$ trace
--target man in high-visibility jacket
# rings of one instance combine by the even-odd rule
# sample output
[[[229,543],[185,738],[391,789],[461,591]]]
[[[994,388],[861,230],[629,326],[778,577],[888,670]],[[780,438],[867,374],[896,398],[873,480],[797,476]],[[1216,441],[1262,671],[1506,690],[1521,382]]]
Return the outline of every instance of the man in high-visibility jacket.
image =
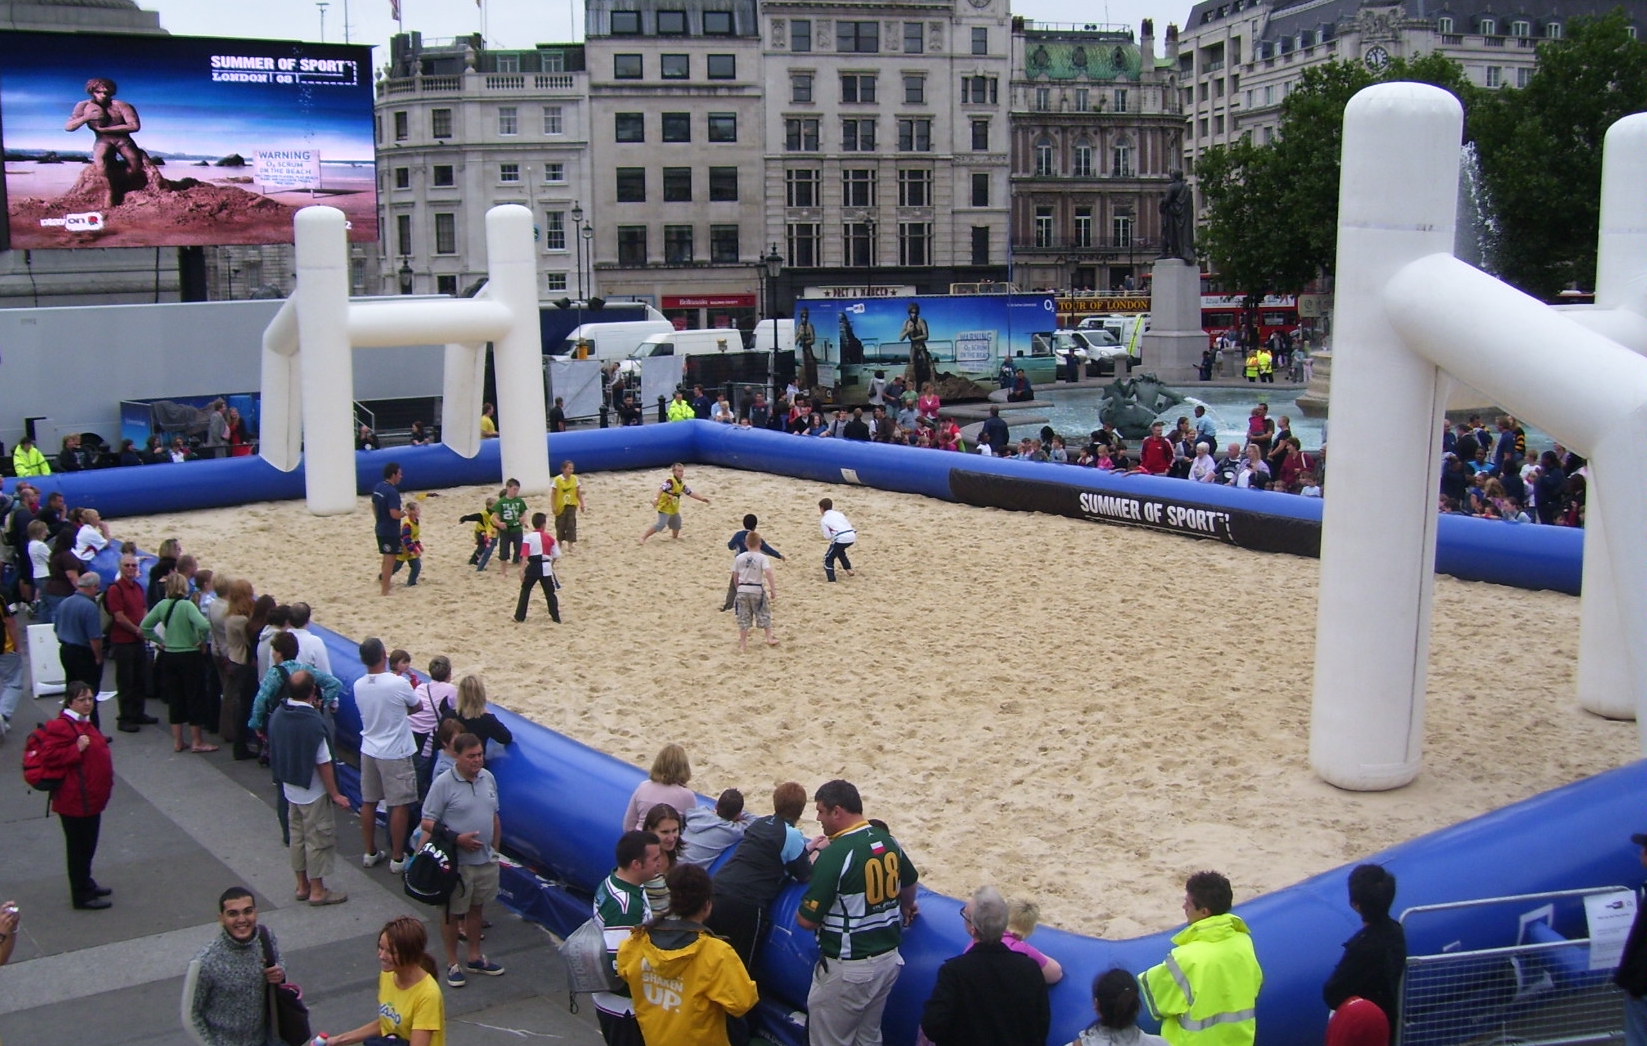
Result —
[[[1202,871],[1187,880],[1184,909],[1189,925],[1172,938],[1175,946],[1166,961],[1144,972],[1139,978],[1145,1000],[1152,1014],[1162,1021],[1161,1035],[1174,1046],[1252,1046],[1256,1037],[1256,1003],[1263,978],[1248,928],[1241,918],[1230,913],[1233,893],[1228,879],[1218,872]]]
[[[25,435],[15,447],[13,457],[15,474],[19,477],[30,477],[51,475],[53,471],[46,457],[36,446],[32,438]]]
[[[686,400],[684,392],[677,389],[672,400],[667,407],[666,414],[667,421],[671,422],[695,419],[696,415],[690,403]]]

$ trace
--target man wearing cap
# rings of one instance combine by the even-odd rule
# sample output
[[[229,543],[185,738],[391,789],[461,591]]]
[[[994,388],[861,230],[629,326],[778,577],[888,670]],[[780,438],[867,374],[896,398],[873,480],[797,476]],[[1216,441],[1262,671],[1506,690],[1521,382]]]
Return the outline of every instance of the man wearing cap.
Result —
[[[80,575],[73,593],[54,610],[53,625],[59,644],[59,658],[67,681],[83,681],[95,694],[100,690],[103,671],[103,637],[100,611],[95,600],[102,584],[99,575],[89,571]],[[95,706],[90,713],[92,724],[100,726]]]
[[[1625,1046],[1647,1046],[1647,906],[1638,904],[1635,919],[1630,930],[1614,976],[1614,982],[1625,994]],[[1647,834],[1639,833],[1631,836],[1631,842],[1642,849],[1641,858],[1643,865],[1647,868]]]

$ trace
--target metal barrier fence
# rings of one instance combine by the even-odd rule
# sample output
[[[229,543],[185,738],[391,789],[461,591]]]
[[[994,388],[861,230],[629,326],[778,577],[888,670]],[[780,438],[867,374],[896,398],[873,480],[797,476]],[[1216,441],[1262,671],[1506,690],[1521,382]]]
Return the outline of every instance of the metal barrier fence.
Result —
[[[1583,898],[1627,890],[1617,886],[1508,897],[1491,898],[1411,908],[1400,916],[1404,928],[1415,918],[1495,905],[1533,906],[1533,911],[1520,917],[1519,944],[1407,957],[1397,1040],[1400,1046],[1565,1046],[1623,1042],[1624,994],[1612,984],[1613,966],[1592,970],[1590,936],[1566,937],[1554,927],[1565,925],[1583,926]]]

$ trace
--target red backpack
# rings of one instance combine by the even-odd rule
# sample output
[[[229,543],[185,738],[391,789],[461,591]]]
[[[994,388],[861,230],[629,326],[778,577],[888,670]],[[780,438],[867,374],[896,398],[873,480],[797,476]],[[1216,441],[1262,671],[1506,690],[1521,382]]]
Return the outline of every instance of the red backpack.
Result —
[[[55,793],[63,782],[63,777],[48,771],[43,756],[47,738],[45,724],[41,724],[26,736],[22,764],[25,782],[32,788],[40,792]]]

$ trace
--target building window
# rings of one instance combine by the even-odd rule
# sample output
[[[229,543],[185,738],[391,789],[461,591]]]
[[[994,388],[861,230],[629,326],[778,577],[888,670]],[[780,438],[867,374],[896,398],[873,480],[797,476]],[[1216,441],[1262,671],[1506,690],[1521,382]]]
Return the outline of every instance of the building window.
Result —
[[[453,136],[453,111],[449,108],[437,108],[431,110],[431,135],[436,138],[449,138]]]
[[[1485,69],[1485,86],[1488,88],[1497,88],[1502,86],[1502,67],[1494,66],[1487,66]]]
[[[566,182],[564,163],[558,162],[544,164],[544,183],[549,184],[557,184]]]
[[[1086,88],[1077,88],[1075,91],[1075,109],[1079,112],[1087,112],[1090,108],[1090,91]]]
[[[871,152],[875,150],[875,142],[876,120],[866,118],[846,118],[841,121],[842,129],[842,151],[859,152]]]
[[[684,10],[658,10],[656,14],[656,35],[684,35],[688,32],[687,15]]]
[[[450,296],[456,296],[458,289],[456,275],[436,275],[436,291],[440,294]]]
[[[1125,88],[1118,88],[1114,90],[1114,111],[1118,113],[1124,113],[1129,111],[1129,91]]]
[[[508,162],[499,164],[499,183],[512,184],[520,183],[520,168],[518,163]]]
[[[906,266],[926,266],[932,264],[931,249],[931,224],[923,222],[908,222],[899,224],[899,264]]]
[[[623,53],[614,55],[614,62],[613,75],[615,79],[641,79],[643,75],[643,55],[636,53]]]
[[[1523,67],[1516,69],[1516,87],[1523,88],[1527,87],[1530,82],[1533,70]]]
[[[549,272],[544,275],[546,290],[551,292],[558,291],[565,292],[568,288],[568,278],[565,272]]]
[[[879,31],[879,21],[851,21],[843,20],[836,23],[837,37],[836,48],[837,52],[856,53],[879,53],[878,35]]]
[[[1132,215],[1117,215],[1112,218],[1112,228],[1113,246],[1117,248],[1128,248],[1133,247],[1135,219]]]
[[[917,54],[924,53],[924,39],[923,22],[904,22],[903,27],[903,52],[907,54]]]
[[[703,34],[707,36],[730,36],[734,34],[734,23],[732,11],[705,11],[702,16],[703,24]]]
[[[813,75],[804,73],[791,74],[790,80],[791,92],[791,102],[799,104],[810,104],[813,100]]]
[[[541,71],[545,73],[554,73],[565,72],[565,54],[560,51],[539,51]]]
[[[409,119],[407,111],[396,111],[393,115],[394,136],[396,141],[403,141],[409,139]]]
[[[1492,36],[1497,35],[1497,23],[1495,18],[1489,17],[1481,17],[1479,24],[1479,31],[1481,36]]]
[[[819,206],[819,193],[821,178],[820,170],[815,169],[791,169],[785,171],[786,195],[786,205],[791,208],[809,208]]]
[[[1529,37],[1531,34],[1531,25],[1528,20],[1513,20],[1510,24],[1510,35],[1513,37]]]
[[[691,142],[691,126],[690,113],[678,112],[664,112],[661,117],[661,127],[662,141],[667,143],[686,142]]]
[[[813,118],[791,118],[785,120],[785,150],[790,151],[817,152],[819,148],[818,127],[819,120]]]
[[[843,190],[842,207],[876,207],[875,191],[876,181],[876,172],[872,169],[842,169],[842,184]]]
[[[692,169],[688,167],[663,167],[662,172],[663,196],[664,202],[690,202],[692,198]]]
[[[877,98],[876,76],[867,74],[840,74],[840,94],[842,103],[875,103]]]
[[[497,114],[498,122],[498,132],[500,136],[514,136],[518,134],[518,109],[514,106],[503,106],[498,108]]]
[[[1074,242],[1072,246],[1079,248],[1093,248],[1093,219],[1092,208],[1088,206],[1082,206],[1075,209],[1074,224]]]
[[[1449,16],[1442,16],[1437,19],[1437,32],[1441,34],[1453,34],[1455,31],[1455,23],[1453,18]]]
[[[821,237],[820,226],[815,223],[790,223],[787,228],[787,245],[790,267],[810,268],[819,266],[819,242]]]
[[[617,231],[617,259],[620,266],[641,267],[647,265],[647,227],[642,226],[618,226]]]
[[[564,134],[563,111],[560,105],[542,107],[542,119],[543,135],[559,135]]]
[[[986,119],[973,119],[971,123],[971,147],[973,151],[987,151],[989,147],[989,130],[990,122]]]
[[[709,167],[708,175],[709,181],[709,199],[713,202],[735,202],[739,199],[738,184],[738,168],[730,166]]]
[[[645,141],[644,122],[644,114],[631,112],[627,113],[620,112],[615,114],[615,141],[619,143],[639,143]]]
[[[449,255],[457,253],[456,217],[455,213],[435,213],[434,218],[435,246],[434,253],[438,255]]]
[[[431,183],[437,187],[450,187],[455,185],[455,167],[451,165],[434,165],[431,170]]]
[[[1052,143],[1047,140],[1043,139],[1036,142],[1034,146],[1034,172],[1036,177],[1051,177],[1054,173],[1054,151]]]
[[[718,224],[710,226],[710,239],[711,261],[717,263],[735,263],[739,261],[740,248],[739,237],[739,226],[735,224]]]
[[[713,80],[728,80],[736,78],[736,56],[732,54],[710,54],[707,58],[707,78]]]
[[[544,244],[546,250],[561,251],[566,249],[566,235],[565,212],[556,210],[545,212],[545,221]]]
[[[911,169],[898,171],[898,202],[901,207],[932,207],[932,190],[933,178],[931,169]]]
[[[709,142],[737,142],[737,117],[735,113],[712,113],[707,114],[707,138]]]
[[[660,77],[665,80],[678,80],[690,78],[690,57],[686,54],[671,53],[660,55]]]
[[[1094,176],[1093,159],[1093,146],[1088,142],[1083,141],[1076,144],[1073,150],[1072,158],[1073,162],[1072,169],[1073,176],[1079,178],[1089,178]]]
[[[1039,248],[1056,247],[1054,228],[1053,208],[1049,206],[1037,206],[1034,212],[1034,245]]]
[[[646,201],[646,172],[644,167],[618,167],[616,171],[616,200],[620,203],[642,203]]]
[[[1036,87],[1034,93],[1032,108],[1036,111],[1047,111],[1051,110],[1050,88],[1046,87]]]
[[[925,105],[924,76],[911,74],[905,74],[903,78],[904,104],[919,105]]]
[[[1556,40],[1562,39],[1563,33],[1562,23],[1553,21],[1546,24],[1545,29],[1545,36],[1547,39]]]
[[[790,23],[790,51],[795,52],[810,52],[812,48],[812,27],[810,19],[792,19]]]
[[[994,104],[998,102],[998,78],[988,76],[967,76],[961,78],[961,102],[973,104]]]
[[[898,149],[903,152],[927,152],[932,150],[931,133],[931,120],[927,118],[899,118],[898,123],[899,144]]]
[[[971,230],[971,264],[977,266],[989,265],[989,252],[990,230],[988,226],[974,226]]]
[[[610,16],[610,35],[637,35],[641,33],[641,19],[640,12],[635,10],[613,10]]]
[[[986,207],[990,205],[990,174],[983,172],[973,172],[971,176],[971,207]]]
[[[410,168],[400,167],[394,169],[394,187],[397,189],[409,189],[411,186]]]
[[[1134,165],[1133,149],[1131,141],[1123,138],[1115,143],[1112,149],[1112,169],[1111,173],[1113,177],[1133,177],[1137,174]]]
[[[843,236],[845,251],[844,264],[849,267],[869,268],[873,266],[875,253],[875,226],[873,222],[848,222],[843,225]]]
[[[397,214],[396,219],[396,241],[397,253],[404,257],[408,256],[413,252],[412,235],[412,217],[408,214]]]
[[[988,29],[984,27],[972,27],[971,32],[971,54],[976,55],[989,55]]]
[[[666,264],[686,264],[694,262],[693,225],[665,225],[663,230],[664,238],[664,260]]]

